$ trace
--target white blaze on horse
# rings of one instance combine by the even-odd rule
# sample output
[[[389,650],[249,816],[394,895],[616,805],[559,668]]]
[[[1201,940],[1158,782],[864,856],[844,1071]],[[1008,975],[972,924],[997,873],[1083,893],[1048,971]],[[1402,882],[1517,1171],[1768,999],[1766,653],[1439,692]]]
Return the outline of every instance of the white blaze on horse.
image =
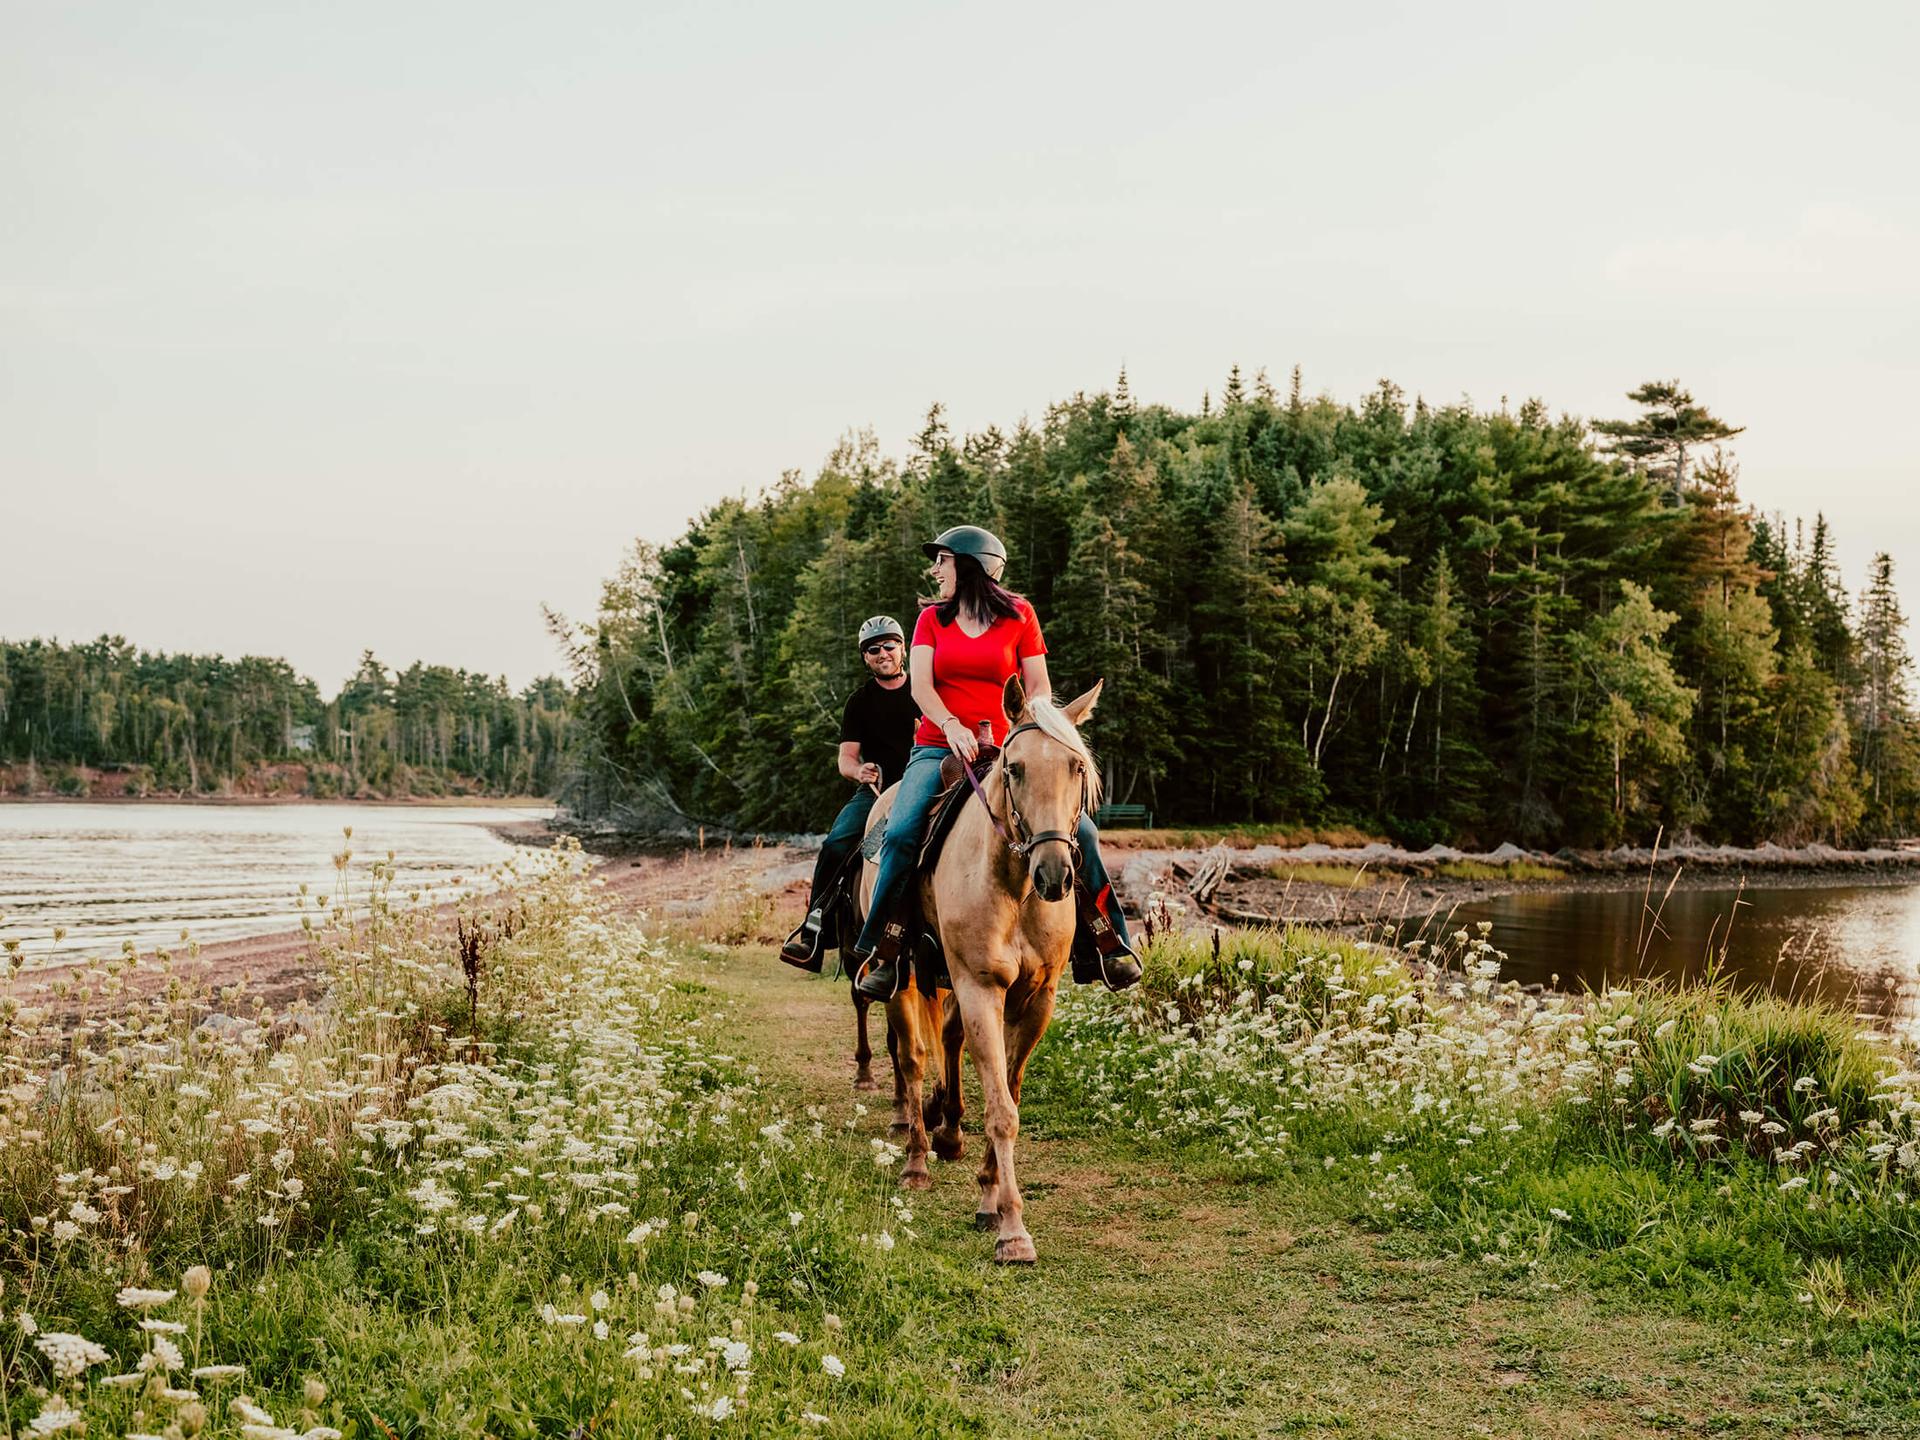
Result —
[[[1059,979],[1068,966],[1076,928],[1074,839],[1079,817],[1098,800],[1098,770],[1077,728],[1093,712],[1100,684],[1063,707],[1047,699],[1026,701],[1017,680],[1009,680],[1002,702],[1013,728],[974,797],[963,805],[932,869],[916,879],[923,917],[943,948],[952,989],[925,995],[911,975],[889,1005],[890,1041],[908,1137],[901,1184],[919,1190],[929,1187],[928,1149],[949,1160],[962,1154],[959,1056],[963,1040],[980,1077],[985,1109],[985,1144],[976,1225],[997,1231],[995,1258],[1000,1263],[1033,1263],[1037,1253],[1025,1223],[1013,1160],[1024,1067],[1050,1021]],[[867,862],[858,889],[861,911],[869,904],[878,867]],[[874,805],[869,832],[892,807],[891,789]]]

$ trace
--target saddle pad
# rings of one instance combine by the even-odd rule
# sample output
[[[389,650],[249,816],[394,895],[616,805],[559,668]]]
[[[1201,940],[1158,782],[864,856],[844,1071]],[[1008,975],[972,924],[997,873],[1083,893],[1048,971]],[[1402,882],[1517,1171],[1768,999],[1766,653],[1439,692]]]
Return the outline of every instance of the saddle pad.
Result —
[[[860,847],[860,853],[864,860],[877,861],[887,831],[890,815],[882,816],[879,822],[870,828],[863,838]]]

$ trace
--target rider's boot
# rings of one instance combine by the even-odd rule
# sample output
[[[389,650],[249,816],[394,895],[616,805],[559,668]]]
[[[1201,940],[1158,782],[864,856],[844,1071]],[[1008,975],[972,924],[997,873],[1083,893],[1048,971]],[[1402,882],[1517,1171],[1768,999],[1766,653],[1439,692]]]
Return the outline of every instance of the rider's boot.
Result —
[[[878,943],[871,954],[863,956],[856,950],[851,957],[856,969],[856,978],[853,984],[854,992],[862,998],[879,1003],[890,1001],[899,988],[906,968],[902,962],[907,926],[898,915],[885,922]]]
[[[824,948],[822,938],[825,916],[823,906],[812,907],[799,926],[789,935],[779,951],[779,957],[782,961],[813,973],[821,973],[824,965]]]
[[[1075,894],[1079,913],[1072,953],[1072,969],[1076,983],[1103,983],[1114,992],[1137,984],[1144,974],[1126,933],[1124,918],[1108,884],[1095,896],[1085,883],[1076,883]]]

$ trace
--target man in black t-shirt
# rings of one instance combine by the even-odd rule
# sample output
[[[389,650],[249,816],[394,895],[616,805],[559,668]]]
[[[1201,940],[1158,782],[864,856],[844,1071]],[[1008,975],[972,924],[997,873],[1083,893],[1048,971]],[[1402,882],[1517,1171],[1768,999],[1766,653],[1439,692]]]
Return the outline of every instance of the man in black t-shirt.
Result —
[[[919,715],[907,680],[904,631],[891,616],[870,617],[859,629],[858,644],[871,677],[847,701],[841,725],[838,765],[840,773],[858,787],[841,810],[822,845],[812,881],[807,917],[782,946],[780,959],[816,973],[822,968],[822,955],[831,938],[825,935],[830,889],[861,841],[872,805],[882,790],[896,782],[904,769]]]

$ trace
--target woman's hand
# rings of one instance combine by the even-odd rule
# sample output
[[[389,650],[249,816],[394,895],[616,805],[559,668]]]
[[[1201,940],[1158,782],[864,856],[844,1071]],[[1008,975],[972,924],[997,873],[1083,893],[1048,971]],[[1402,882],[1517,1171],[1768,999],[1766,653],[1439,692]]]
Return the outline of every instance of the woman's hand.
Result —
[[[972,765],[979,755],[979,741],[958,717],[949,715],[942,725],[943,736],[949,748],[967,764]]]

